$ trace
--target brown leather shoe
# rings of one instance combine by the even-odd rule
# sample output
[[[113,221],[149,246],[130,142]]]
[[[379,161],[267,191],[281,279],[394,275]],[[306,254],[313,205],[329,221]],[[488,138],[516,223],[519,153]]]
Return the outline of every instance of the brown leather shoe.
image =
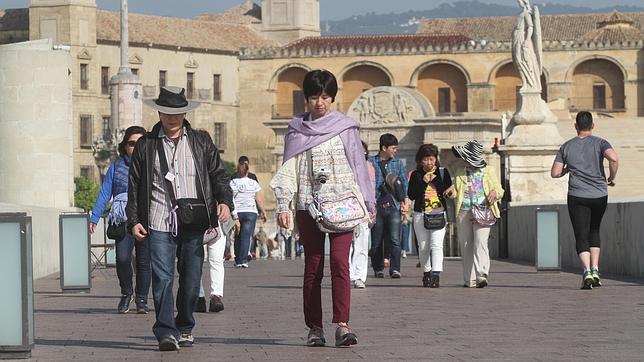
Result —
[[[210,299],[209,312],[219,312],[224,310],[223,298],[219,296],[215,295],[211,295]]]
[[[310,330],[307,337],[307,346],[312,347],[316,347],[325,346],[325,342],[326,344],[324,333],[322,328],[318,327],[314,327],[310,329]]]
[[[335,346],[348,346],[357,344],[357,337],[355,333],[354,333],[349,326],[337,326],[335,338],[336,336]]]

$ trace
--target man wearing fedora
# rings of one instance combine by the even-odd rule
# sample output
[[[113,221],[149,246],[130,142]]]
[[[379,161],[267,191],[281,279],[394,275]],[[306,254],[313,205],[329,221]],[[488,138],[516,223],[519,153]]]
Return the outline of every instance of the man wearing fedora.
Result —
[[[152,273],[152,285],[156,318],[153,330],[161,351],[179,350],[181,346],[191,346],[194,340],[192,330],[195,324],[193,314],[198,296],[204,255],[202,246],[205,230],[218,227],[218,222],[228,219],[233,208],[232,193],[229,184],[229,179],[217,150],[208,134],[193,130],[185,117],[186,113],[198,107],[199,103],[187,101],[183,87],[162,87],[158,99],[145,101],[146,105],[158,111],[160,121],[145,135],[138,140],[131,160],[127,206],[128,228],[138,241],[148,238]],[[179,288],[177,294],[177,316],[174,315],[173,286],[175,263],[178,257]]]

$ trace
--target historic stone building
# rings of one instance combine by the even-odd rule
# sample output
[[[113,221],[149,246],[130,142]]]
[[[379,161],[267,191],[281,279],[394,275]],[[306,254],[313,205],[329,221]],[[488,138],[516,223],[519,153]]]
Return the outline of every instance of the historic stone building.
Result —
[[[304,109],[301,81],[308,70],[322,68],[330,70],[338,77],[340,90],[336,102],[337,108],[361,121],[364,129],[363,136],[375,151],[379,134],[389,130],[401,139],[401,156],[410,162],[419,143],[431,141],[443,148],[476,137],[491,146],[496,138],[501,138],[502,114],[515,111],[520,79],[512,63],[510,38],[515,17],[500,17],[424,20],[415,35],[344,36],[319,37],[319,0],[262,0],[260,5],[247,1],[221,14],[205,14],[192,19],[184,19],[133,14],[129,16],[130,38],[130,66],[142,81],[144,98],[154,97],[162,84],[185,86],[190,98],[203,102],[203,106],[188,116],[195,126],[209,131],[227,159],[231,161],[244,153],[251,158],[251,166],[265,182],[281,160],[281,137],[291,116]],[[542,16],[544,58],[543,97],[561,120],[568,121],[570,113],[580,109],[590,109],[611,117],[624,118],[644,116],[644,13],[615,13]],[[72,55],[74,146],[75,173],[99,180],[91,148],[94,140],[108,131],[110,110],[109,80],[119,68],[119,13],[96,9],[95,0],[31,0],[29,9],[0,10],[0,43],[11,43],[30,39],[53,38],[55,43],[70,46]],[[144,124],[148,127],[157,121],[156,115],[144,108]],[[499,156],[489,153],[490,162]]]

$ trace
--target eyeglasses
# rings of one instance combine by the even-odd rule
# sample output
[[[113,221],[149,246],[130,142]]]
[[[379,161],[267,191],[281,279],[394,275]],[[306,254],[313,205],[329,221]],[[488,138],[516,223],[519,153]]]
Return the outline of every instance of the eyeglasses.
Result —
[[[129,140],[128,142],[127,140],[127,146],[130,147],[135,147],[137,141],[133,140]]]

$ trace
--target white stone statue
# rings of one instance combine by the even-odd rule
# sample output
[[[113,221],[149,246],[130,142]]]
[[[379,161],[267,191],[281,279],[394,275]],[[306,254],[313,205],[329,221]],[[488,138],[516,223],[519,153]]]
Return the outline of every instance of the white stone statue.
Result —
[[[523,83],[521,91],[534,92],[541,92],[541,76],[543,67],[542,63],[543,59],[542,40],[539,11],[536,5],[531,11],[529,0],[518,0],[518,3],[522,9],[521,13],[518,17],[512,36],[512,55],[514,64],[518,71]]]

